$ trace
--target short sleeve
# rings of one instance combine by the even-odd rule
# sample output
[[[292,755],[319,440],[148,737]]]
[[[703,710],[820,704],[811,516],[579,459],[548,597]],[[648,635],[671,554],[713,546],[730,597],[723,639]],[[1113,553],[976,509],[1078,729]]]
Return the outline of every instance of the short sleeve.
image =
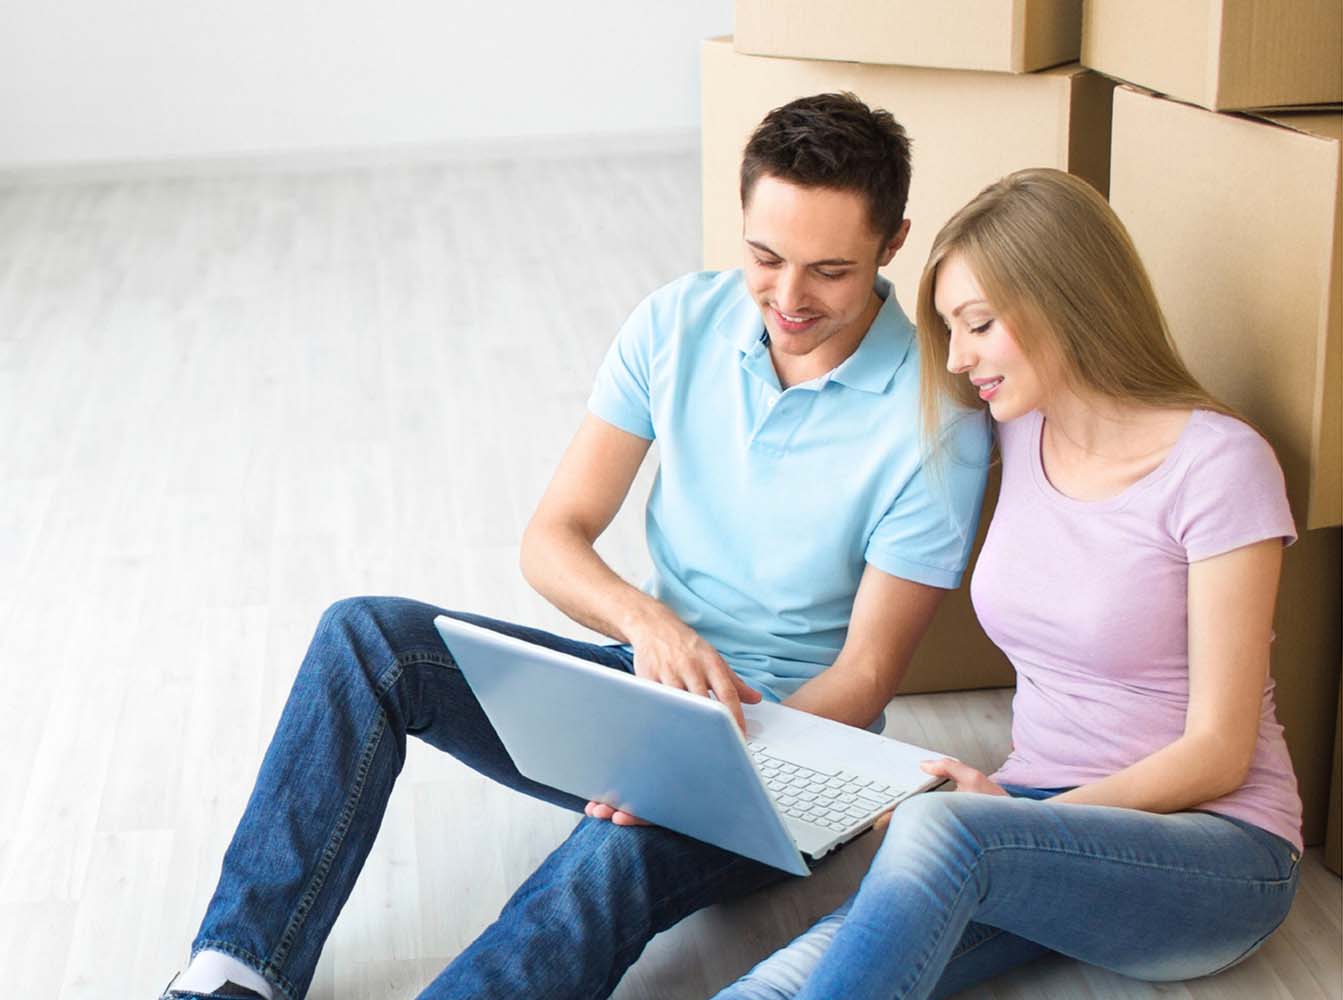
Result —
[[[982,506],[992,441],[986,417],[980,410],[958,416],[945,432],[941,447],[918,467],[871,534],[864,554],[867,562],[886,573],[918,583],[946,589],[958,588],[975,537]]]
[[[653,338],[652,305],[650,299],[645,299],[626,320],[607,353],[597,373],[587,408],[599,418],[627,432],[648,440],[656,438],[651,415],[651,365]]]
[[[1297,538],[1285,490],[1283,474],[1270,445],[1256,431],[1239,421],[1218,417],[1226,425],[1210,444],[1191,460],[1173,511],[1172,533],[1186,551],[1189,562],[1204,560],[1265,539],[1282,538],[1287,545]]]

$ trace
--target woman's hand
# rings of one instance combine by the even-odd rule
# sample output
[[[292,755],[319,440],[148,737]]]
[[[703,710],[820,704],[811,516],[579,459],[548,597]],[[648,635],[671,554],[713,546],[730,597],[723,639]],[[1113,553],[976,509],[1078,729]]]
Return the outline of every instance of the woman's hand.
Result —
[[[921,769],[931,775],[955,781],[958,791],[973,793],[1005,796],[1009,795],[1003,788],[990,780],[981,772],[961,762],[951,758],[945,758],[935,761],[925,761],[920,764]]]

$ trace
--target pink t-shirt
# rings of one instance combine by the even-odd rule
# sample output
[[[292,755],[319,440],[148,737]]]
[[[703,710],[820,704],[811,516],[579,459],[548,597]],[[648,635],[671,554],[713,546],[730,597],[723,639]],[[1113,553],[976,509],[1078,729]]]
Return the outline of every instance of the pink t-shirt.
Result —
[[[997,426],[1004,471],[1000,498],[971,583],[971,595],[980,623],[1017,669],[1012,753],[993,777],[999,782],[1043,788],[1074,786],[1104,778],[1157,751],[1183,735],[1189,696],[1187,594],[1188,564],[1269,538],[1296,539],[1281,472],[1271,448],[1250,426],[1218,413],[1195,410],[1170,453],[1158,468],[1113,498],[1092,502],[1076,501],[1055,490],[1044,475],[1040,450],[1043,419],[1037,411]],[[1237,791],[1195,808],[1242,819],[1301,846],[1301,807],[1296,781],[1275,709],[1271,677],[1263,692],[1257,745],[1247,779]]]

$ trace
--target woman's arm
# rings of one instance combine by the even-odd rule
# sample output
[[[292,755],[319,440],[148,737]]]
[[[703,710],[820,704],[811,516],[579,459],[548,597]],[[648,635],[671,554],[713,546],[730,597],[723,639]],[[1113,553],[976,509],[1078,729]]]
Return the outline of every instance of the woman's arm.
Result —
[[[1231,793],[1245,781],[1257,742],[1263,690],[1268,670],[1274,606],[1282,558],[1282,541],[1276,537],[1190,564],[1188,585],[1189,695],[1185,729],[1180,738],[1115,774],[1056,796],[1050,802],[1117,806],[1159,813],[1178,812]],[[1002,790],[974,769],[955,762],[937,762],[924,766],[927,771],[956,780],[963,791],[1000,794]]]

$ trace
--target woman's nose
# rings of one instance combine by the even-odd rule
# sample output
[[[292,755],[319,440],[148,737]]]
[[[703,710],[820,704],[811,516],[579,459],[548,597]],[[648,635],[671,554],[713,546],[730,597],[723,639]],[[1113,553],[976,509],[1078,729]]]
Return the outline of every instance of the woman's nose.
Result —
[[[947,363],[947,370],[953,374],[960,374],[970,369],[973,364],[973,359],[965,348],[963,338],[953,331],[949,336]]]

